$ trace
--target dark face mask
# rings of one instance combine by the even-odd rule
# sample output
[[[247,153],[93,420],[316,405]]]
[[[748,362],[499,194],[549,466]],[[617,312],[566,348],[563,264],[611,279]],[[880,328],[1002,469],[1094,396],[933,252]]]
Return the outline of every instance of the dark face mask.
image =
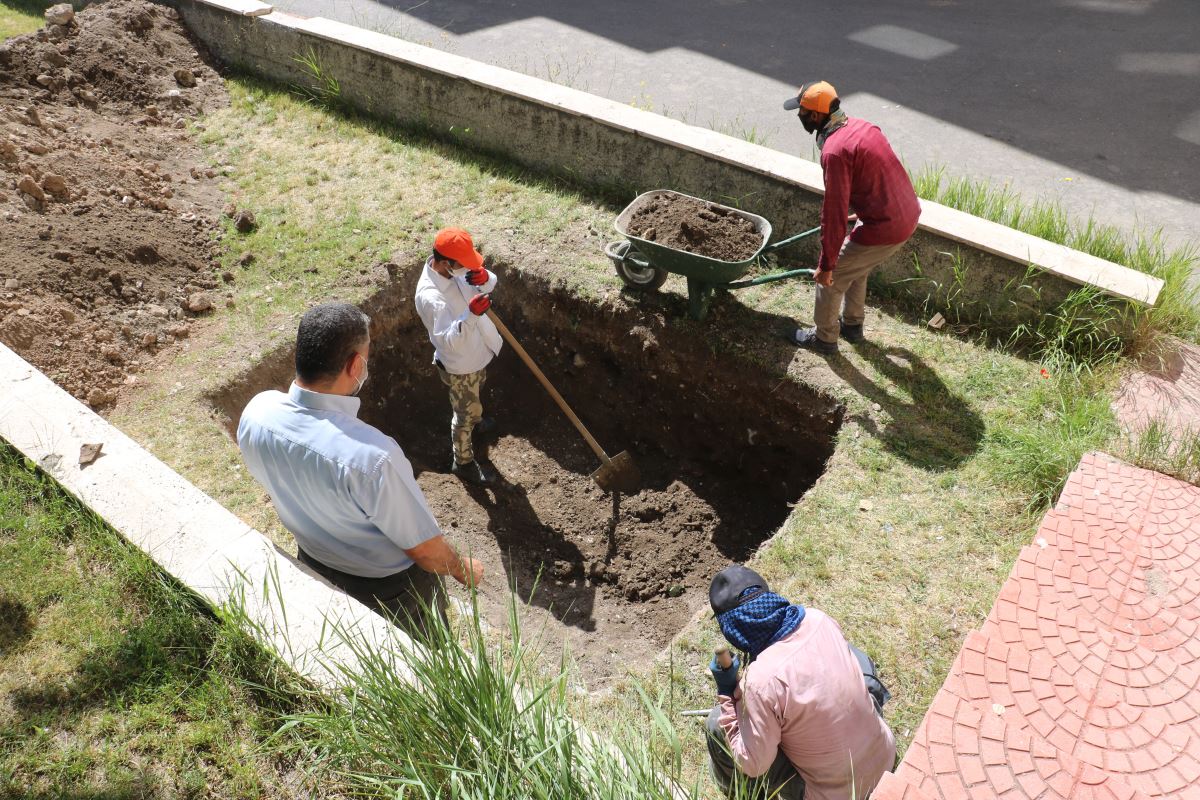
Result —
[[[819,129],[819,125],[813,122],[808,114],[799,116],[799,118],[806,132],[811,134],[815,132]]]

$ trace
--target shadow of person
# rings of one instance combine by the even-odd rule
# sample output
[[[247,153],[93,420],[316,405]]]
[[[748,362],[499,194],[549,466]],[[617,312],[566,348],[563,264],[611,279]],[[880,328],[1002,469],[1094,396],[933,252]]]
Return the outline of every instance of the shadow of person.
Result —
[[[488,515],[488,531],[496,540],[509,585],[522,602],[545,609],[562,623],[588,632],[595,630],[594,608],[596,588],[586,579],[587,565],[582,551],[558,531],[542,522],[530,503],[525,488],[508,481],[497,470],[497,482],[491,489],[464,483],[466,491]],[[476,447],[478,460],[486,460],[487,444]]]
[[[964,400],[949,389],[934,370],[909,350],[895,345],[884,346],[868,341],[852,345],[877,371],[906,393],[908,397],[872,381],[849,360],[841,356],[828,359],[830,369],[863,397],[878,404],[891,420],[881,428],[870,416],[858,415],[853,418],[886,446],[889,450],[912,465],[931,471],[942,471],[959,466],[979,451],[985,428],[980,417]],[[850,346],[843,341],[842,348]]]

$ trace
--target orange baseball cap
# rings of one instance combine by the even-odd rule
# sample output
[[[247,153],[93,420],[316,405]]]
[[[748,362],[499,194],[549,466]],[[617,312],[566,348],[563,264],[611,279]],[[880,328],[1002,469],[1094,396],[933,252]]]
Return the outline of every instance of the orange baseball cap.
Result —
[[[825,81],[817,81],[804,84],[799,89],[796,96],[788,99],[782,107],[786,110],[796,110],[802,107],[808,110],[823,114],[828,114],[833,101],[837,100],[838,96],[833,86]]]
[[[451,227],[440,230],[435,237],[434,248],[440,255],[453,260],[465,267],[472,269],[477,269],[483,266],[484,258],[474,247],[472,239],[468,232],[460,228]]]

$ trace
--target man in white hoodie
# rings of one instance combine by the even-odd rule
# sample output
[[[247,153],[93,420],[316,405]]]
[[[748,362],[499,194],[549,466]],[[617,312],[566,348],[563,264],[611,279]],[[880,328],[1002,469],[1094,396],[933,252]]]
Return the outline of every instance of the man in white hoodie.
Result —
[[[470,234],[461,228],[445,228],[436,234],[433,253],[426,262],[416,288],[415,303],[435,350],[434,361],[442,381],[448,388],[452,410],[452,472],[466,482],[481,486],[493,485],[496,479],[494,471],[475,459],[472,433],[486,434],[495,428],[494,420],[483,418],[481,391],[486,377],[486,367],[501,350],[502,339],[494,324],[486,315],[490,302],[490,294],[497,286],[497,276],[483,267],[483,256],[475,249]]]

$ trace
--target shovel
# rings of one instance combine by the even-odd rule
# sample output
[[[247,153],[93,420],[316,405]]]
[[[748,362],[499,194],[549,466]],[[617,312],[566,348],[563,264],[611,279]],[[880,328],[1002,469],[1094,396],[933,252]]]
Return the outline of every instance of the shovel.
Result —
[[[506,340],[581,434],[601,462],[601,466],[589,476],[603,491],[610,492],[634,493],[639,489],[640,473],[631,456],[623,451],[610,458],[523,348],[496,314],[489,308],[485,313]]]

